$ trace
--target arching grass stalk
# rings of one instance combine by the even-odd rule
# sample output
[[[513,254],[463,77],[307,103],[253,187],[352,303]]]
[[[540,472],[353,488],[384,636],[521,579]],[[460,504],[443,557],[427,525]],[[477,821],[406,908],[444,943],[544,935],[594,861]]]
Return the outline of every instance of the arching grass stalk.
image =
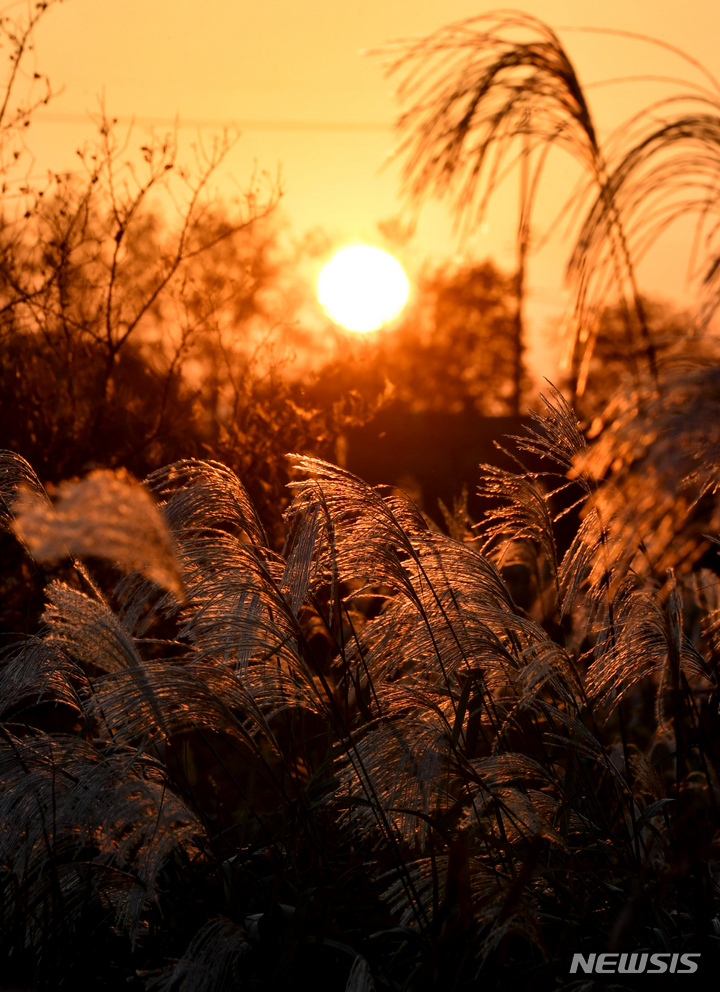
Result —
[[[584,87],[563,43],[549,26],[527,13],[499,10],[447,26],[423,39],[399,41],[380,51],[391,75],[399,75],[398,97],[404,109],[397,122],[401,141],[394,155],[403,161],[403,182],[409,200],[416,210],[430,194],[453,197],[456,220],[467,229],[480,222],[501,181],[519,165],[522,175],[518,235],[519,280],[524,279],[525,258],[530,240],[530,226],[549,149],[562,148],[579,163],[588,181],[573,198],[576,214],[585,213],[566,271],[575,289],[574,315],[568,344],[577,392],[582,393],[589,370],[600,315],[613,280],[625,318],[631,360],[640,345],[651,380],[658,386],[657,355],[637,277],[637,262],[671,222],[694,213],[698,218],[698,234],[705,225],[711,241],[718,238],[716,187],[720,161],[717,138],[720,110],[718,82],[704,67],[671,44],[656,42],[663,50],[680,57],[703,76],[702,84],[676,79],[685,89],[679,96],[654,103],[618,128],[605,145],[601,144]],[[702,319],[706,319],[720,297],[720,251],[712,250],[702,275],[712,294]],[[631,35],[639,41],[656,43],[645,35]]]

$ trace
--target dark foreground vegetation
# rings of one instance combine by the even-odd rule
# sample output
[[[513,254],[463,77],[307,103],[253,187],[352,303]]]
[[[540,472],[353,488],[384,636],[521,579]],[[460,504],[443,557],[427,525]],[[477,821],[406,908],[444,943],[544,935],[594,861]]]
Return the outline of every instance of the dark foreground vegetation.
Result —
[[[274,553],[240,481],[218,462],[184,461],[151,474],[144,487],[106,469],[59,488],[53,505],[27,463],[8,452],[1,461],[6,561],[12,563],[15,616],[25,616],[29,631],[4,649],[1,670],[2,973],[4,982],[32,988],[80,987],[170,989],[298,988],[361,989],[579,988],[585,979],[569,975],[572,952],[698,952],[705,977],[716,964],[720,903],[718,664],[720,582],[709,546],[657,500],[643,522],[640,494],[632,526],[612,491],[637,465],[614,466],[612,481],[598,482],[607,452],[587,447],[569,408],[555,395],[522,443],[562,478],[572,466],[585,519],[561,562],[539,478],[485,468],[480,487],[506,504],[488,517],[479,537],[458,514],[452,539],[431,527],[407,497],[378,490],[331,464],[299,458],[283,554]],[[700,528],[707,512],[689,465],[683,491]],[[647,455],[640,469],[661,494],[664,465]],[[648,540],[638,550],[635,520]]]

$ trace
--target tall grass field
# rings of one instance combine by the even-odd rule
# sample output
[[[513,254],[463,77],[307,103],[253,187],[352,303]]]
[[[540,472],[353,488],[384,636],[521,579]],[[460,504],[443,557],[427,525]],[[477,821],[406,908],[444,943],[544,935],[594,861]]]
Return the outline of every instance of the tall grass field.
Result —
[[[719,936],[718,742],[720,583],[707,543],[663,518],[645,522],[646,532],[628,530],[631,465],[603,472],[606,439],[588,447],[565,400],[553,393],[520,443],[547,461],[547,475],[481,469],[480,488],[502,499],[479,530],[454,517],[452,538],[436,529],[402,493],[374,488],[329,463],[297,457],[283,554],[272,551],[240,481],[218,462],[185,461],[159,470],[141,486],[125,475],[101,470],[58,488],[52,503],[27,463],[9,452],[1,460],[6,546],[17,545],[15,581],[26,583],[28,616],[44,600],[39,624],[4,650],[0,670],[0,791],[3,983],[19,987],[187,990],[318,988],[355,990],[587,988],[601,977],[571,970],[573,955],[659,954],[666,966],[686,953],[709,975]],[[572,485],[583,510],[575,540],[559,560],[548,493]],[[707,517],[707,494],[691,464],[682,485],[689,516]],[[641,467],[645,484],[662,487],[663,460],[647,454]],[[613,988],[634,988],[638,976],[615,974]]]

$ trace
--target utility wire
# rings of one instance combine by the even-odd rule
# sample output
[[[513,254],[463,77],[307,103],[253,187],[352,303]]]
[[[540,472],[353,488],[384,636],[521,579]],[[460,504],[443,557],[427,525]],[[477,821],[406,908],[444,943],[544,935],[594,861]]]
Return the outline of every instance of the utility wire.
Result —
[[[238,120],[226,120],[203,118],[175,119],[168,117],[153,117],[121,115],[111,115],[112,119],[123,125],[135,124],[140,127],[160,126],[178,128],[207,128],[220,129],[230,127],[243,131],[345,132],[388,132],[393,130],[394,124],[374,121],[326,121],[258,119]],[[37,111],[35,120],[40,123],[57,123],[61,124],[80,123],[87,124],[92,118],[89,114],[46,112]]]

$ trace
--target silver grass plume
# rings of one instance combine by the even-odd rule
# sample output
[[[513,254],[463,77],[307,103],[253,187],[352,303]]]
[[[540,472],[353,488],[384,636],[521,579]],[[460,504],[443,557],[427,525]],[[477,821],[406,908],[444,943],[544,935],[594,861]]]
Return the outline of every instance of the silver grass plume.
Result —
[[[596,512],[601,515],[612,548],[611,555],[626,570],[663,580],[669,568],[681,574],[688,572],[715,541],[720,527],[720,463],[717,452],[720,441],[720,365],[670,369],[659,392],[650,385],[623,390],[614,398],[596,427],[597,436],[587,451],[578,453],[574,469],[594,480],[597,488],[594,498]]]
[[[20,487],[24,487],[37,496],[40,501],[50,502],[46,492],[36,474],[27,461],[18,454],[12,451],[0,449],[0,523],[8,523],[13,518],[12,505]]]
[[[34,491],[22,486],[13,504],[14,532],[39,562],[54,562],[69,556],[81,558],[89,556],[101,557],[116,562],[122,569],[136,571],[171,592],[181,601],[184,596],[183,583],[173,540],[166,522],[149,492],[123,471],[96,470],[80,481],[63,482],[58,488],[56,503],[51,506]]]

